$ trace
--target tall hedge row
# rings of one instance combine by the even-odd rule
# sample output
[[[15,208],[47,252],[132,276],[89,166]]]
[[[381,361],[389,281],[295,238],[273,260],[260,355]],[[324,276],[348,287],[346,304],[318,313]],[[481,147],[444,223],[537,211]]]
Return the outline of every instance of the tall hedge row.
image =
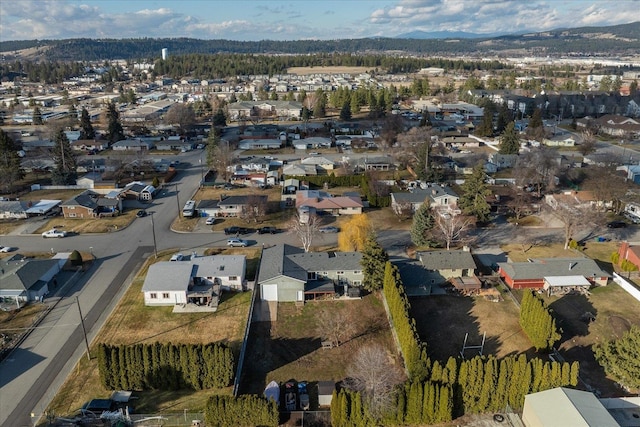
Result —
[[[279,415],[277,404],[272,400],[267,401],[265,398],[252,395],[244,395],[236,397],[223,395],[214,395],[209,398],[205,407],[205,422],[207,426],[226,427],[276,427],[279,423]]]
[[[526,291],[521,302],[520,317],[519,321],[521,326],[537,351],[544,350],[550,350],[561,337],[551,311],[546,305],[543,299],[533,291]]]
[[[170,390],[190,389],[197,390],[226,387],[232,382],[235,369],[235,361],[231,349],[219,343],[199,344],[156,343],[150,344],[123,345],[115,346],[104,344],[98,345],[98,362],[100,379],[103,386],[108,389],[141,390],[153,389]]]

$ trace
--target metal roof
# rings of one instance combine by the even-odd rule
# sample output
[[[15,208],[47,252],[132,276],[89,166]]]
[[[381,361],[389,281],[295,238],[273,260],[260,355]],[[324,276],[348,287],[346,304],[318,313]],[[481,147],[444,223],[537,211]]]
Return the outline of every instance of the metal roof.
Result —
[[[601,269],[594,260],[587,258],[543,258],[539,259],[532,259],[528,262],[502,263],[498,263],[498,266],[510,277],[515,280],[538,279],[549,276],[572,276],[581,275],[585,277],[610,277],[610,275]]]
[[[477,267],[470,252],[463,250],[455,250],[445,251],[434,251],[418,252],[417,257],[420,261],[425,269],[432,270],[455,269],[476,269]]]

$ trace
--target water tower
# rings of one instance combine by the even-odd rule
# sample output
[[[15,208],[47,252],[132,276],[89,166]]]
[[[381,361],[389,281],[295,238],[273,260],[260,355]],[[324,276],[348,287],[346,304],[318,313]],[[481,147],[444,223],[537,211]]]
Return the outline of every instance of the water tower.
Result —
[[[162,60],[166,60],[168,56],[168,50],[167,48],[163,48],[161,52],[162,52]]]

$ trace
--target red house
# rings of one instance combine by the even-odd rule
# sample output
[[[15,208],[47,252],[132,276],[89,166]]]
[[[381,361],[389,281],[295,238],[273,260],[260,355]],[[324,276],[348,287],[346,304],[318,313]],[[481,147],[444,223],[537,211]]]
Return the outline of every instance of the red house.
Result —
[[[635,265],[640,269],[640,246],[630,246],[628,242],[622,242],[618,250],[619,258],[619,262],[622,262],[623,260],[627,260]]]
[[[559,276],[569,278],[572,276],[576,276],[576,284],[585,282],[579,278],[584,278],[595,285],[606,285],[610,275],[601,269],[594,260],[587,258],[544,258],[542,259],[532,259],[527,262],[503,263],[498,263],[499,273],[506,284],[513,289],[543,289],[547,278],[552,278],[556,280]]]

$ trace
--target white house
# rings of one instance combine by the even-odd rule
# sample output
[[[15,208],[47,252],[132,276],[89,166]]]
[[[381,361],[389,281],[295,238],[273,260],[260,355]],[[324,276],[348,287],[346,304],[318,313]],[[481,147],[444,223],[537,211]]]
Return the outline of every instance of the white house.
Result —
[[[153,264],[149,267],[142,289],[146,306],[174,306],[190,304],[212,310],[216,310],[221,290],[243,290],[245,281],[246,259],[245,255],[216,255],[218,256],[194,257],[186,261],[164,261]]]

